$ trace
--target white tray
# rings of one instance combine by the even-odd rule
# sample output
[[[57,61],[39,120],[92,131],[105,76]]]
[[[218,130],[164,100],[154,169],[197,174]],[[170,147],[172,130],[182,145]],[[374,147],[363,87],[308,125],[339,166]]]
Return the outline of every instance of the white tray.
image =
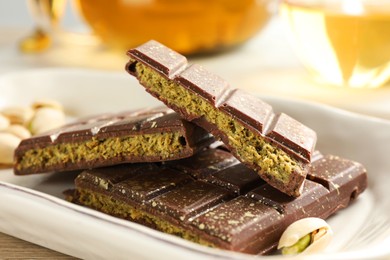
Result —
[[[186,259],[213,258],[236,259],[253,259],[253,256],[203,247],[176,237],[158,232],[137,224],[115,218],[96,211],[68,203],[63,199],[62,191],[73,186],[74,174],[47,174],[27,176],[14,176],[11,170],[0,170],[0,231],[73,256],[88,259],[171,259],[175,258]],[[318,148],[324,153],[331,153],[362,162],[368,168],[369,188],[349,207],[328,219],[335,233],[334,239],[326,252],[315,256],[315,259],[365,259],[369,258],[390,259],[390,198],[388,194],[390,185],[390,122],[347,112],[324,105],[274,97],[262,97],[268,102],[272,104],[276,110],[285,112],[316,130],[318,134]],[[82,116],[111,111],[117,111],[160,104],[144,91],[133,78],[125,73],[112,73],[97,71],[69,69],[42,69],[6,75],[0,78],[0,108],[10,105],[28,105],[36,98],[47,97],[54,98],[62,102],[71,116]],[[258,256],[260,258],[285,259],[278,255]]]

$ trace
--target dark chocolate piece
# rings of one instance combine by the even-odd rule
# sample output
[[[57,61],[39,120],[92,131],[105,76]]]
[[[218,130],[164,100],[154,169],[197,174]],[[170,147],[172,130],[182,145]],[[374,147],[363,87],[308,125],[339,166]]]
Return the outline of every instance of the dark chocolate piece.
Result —
[[[252,189],[256,187],[260,186],[265,183],[261,178],[245,165],[241,163],[239,163],[226,168],[214,173],[207,176],[203,179],[206,181],[228,189],[237,194],[243,194]]]
[[[15,162],[14,172],[18,175],[55,171],[66,171],[99,167],[128,162],[151,162],[171,160],[189,157],[212,142],[214,138],[201,128],[182,119],[170,109],[163,107],[101,115],[79,120],[55,130],[22,141],[15,152]]]
[[[228,167],[239,163],[239,161],[230,153],[222,149],[208,149],[200,153],[198,153],[191,157],[180,160],[166,162],[169,167],[175,168],[186,173],[190,173],[193,178],[200,179],[206,178],[213,173],[218,172]]]
[[[198,65],[188,65],[185,57],[154,41],[151,41],[127,52],[130,58],[126,68],[129,73],[135,76],[147,91],[180,114],[185,119],[194,122],[205,129],[224,142],[228,149],[242,162],[256,171],[263,179],[276,188],[289,195],[296,197],[300,195],[309,166],[316,141],[316,135],[314,131],[285,114],[275,114],[271,106],[258,98],[241,90],[231,88],[227,82]]]
[[[317,217],[326,218],[340,209],[345,207],[367,187],[366,171],[361,164],[334,156],[323,156],[318,153],[313,164],[313,170],[305,182],[301,197],[296,198],[290,197],[267,184],[253,171],[240,163],[232,164],[228,154],[221,155],[221,149],[211,149],[201,152],[193,157],[179,161],[177,166],[173,162],[161,164],[144,164],[145,170],[133,164],[84,171],[75,180],[76,189],[68,194],[67,199],[79,204],[84,205],[115,216],[137,222],[167,233],[176,235],[194,242],[213,247],[254,254],[268,254],[276,245],[282,233],[288,225],[299,219],[307,217]],[[199,174],[200,167],[183,167],[183,165],[195,165],[208,156],[214,158],[212,163],[200,163],[201,167],[205,167],[204,174]],[[127,177],[118,178],[123,172]],[[128,166],[128,171],[123,170]]]

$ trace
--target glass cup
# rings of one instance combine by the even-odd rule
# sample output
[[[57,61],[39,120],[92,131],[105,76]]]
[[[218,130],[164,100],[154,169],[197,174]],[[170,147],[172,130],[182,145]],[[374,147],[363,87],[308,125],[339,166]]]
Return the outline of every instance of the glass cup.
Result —
[[[386,85],[390,79],[390,0],[283,0],[280,7],[280,13],[286,23],[292,43],[302,63],[315,78],[321,82],[332,85],[355,88],[374,88]]]
[[[265,26],[272,16],[272,5],[275,6],[275,0],[187,0],[183,1],[167,0],[73,0],[76,11],[81,16],[104,45],[122,52],[139,45],[151,39],[156,40],[186,55],[221,51],[239,45],[253,36]],[[41,21],[42,16],[50,19],[58,17],[52,13],[60,14],[62,12],[53,7],[64,0],[30,0],[31,9],[36,17],[36,21]],[[42,38],[42,30],[49,35],[52,30],[40,28],[38,37]],[[39,27],[46,26],[55,26],[54,22],[38,23]]]
[[[19,46],[22,51],[26,53],[33,53],[40,52],[45,50],[51,46],[53,41],[53,35],[55,35],[58,29],[58,26],[65,10],[65,0],[29,0],[27,2],[28,8],[36,24],[33,33],[21,41]]]

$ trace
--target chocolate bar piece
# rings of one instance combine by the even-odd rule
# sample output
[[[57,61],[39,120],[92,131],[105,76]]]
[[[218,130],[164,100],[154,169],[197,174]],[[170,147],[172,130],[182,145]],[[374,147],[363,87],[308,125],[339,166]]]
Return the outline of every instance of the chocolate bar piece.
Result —
[[[16,163],[14,169],[15,174],[19,175],[55,171],[66,171],[111,165],[128,162],[153,162],[185,158],[192,155],[202,148],[209,145],[214,140],[212,136],[201,128],[182,119],[170,109],[164,107],[100,115],[82,119],[47,133],[24,140],[20,143],[15,152]]]
[[[67,199],[75,203],[87,206],[111,215],[143,224],[153,228],[203,245],[252,254],[265,254],[274,249],[282,233],[289,224],[304,217],[317,217],[326,218],[340,209],[348,206],[367,186],[366,171],[361,164],[334,156],[316,156],[311,172],[305,182],[301,197],[294,198],[283,193],[266,183],[252,170],[234,160],[232,155],[225,151],[217,149],[212,149],[201,152],[190,158],[166,163],[130,164],[83,171],[75,180],[76,189],[66,192]]]
[[[227,82],[197,65],[188,65],[185,57],[154,41],[150,41],[142,46],[128,51],[129,61],[126,68],[129,73],[135,76],[147,91],[177,112],[184,118],[195,123],[204,128],[222,141],[240,161],[256,171],[263,179],[276,188],[289,195],[296,197],[300,195],[314,149],[316,141],[316,132],[283,113],[275,114],[271,106],[258,98],[238,89],[231,88]]]

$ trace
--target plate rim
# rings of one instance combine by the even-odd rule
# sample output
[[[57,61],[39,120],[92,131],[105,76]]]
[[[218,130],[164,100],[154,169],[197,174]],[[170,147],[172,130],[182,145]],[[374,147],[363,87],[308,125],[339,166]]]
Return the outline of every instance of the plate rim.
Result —
[[[263,98],[267,101],[271,100],[271,102],[288,102],[301,105],[304,105],[308,107],[314,107],[326,113],[336,113],[342,116],[346,116],[350,118],[361,120],[367,120],[374,123],[384,124],[390,128],[390,120],[364,115],[328,105],[322,103],[294,98],[279,97],[272,95],[262,95],[259,97]],[[48,199],[53,203],[59,203],[67,208],[72,208],[73,206],[82,207],[77,205],[72,204],[52,195],[48,194],[25,187],[16,185],[9,183],[0,181],[0,186],[30,194],[30,195],[37,196],[41,198]],[[66,73],[66,74],[73,73],[78,74],[93,73],[97,73],[101,74],[103,72],[90,69],[79,69],[57,68],[50,68],[48,69],[38,69],[25,71],[26,73],[33,74],[36,72],[43,73],[53,73],[57,74]],[[338,257],[346,257],[345,252],[336,252],[331,254],[327,254],[324,259],[338,259]],[[20,72],[12,72],[6,74],[0,75],[0,90],[2,86],[1,83],[4,78],[11,77],[20,77]],[[110,75],[121,75],[117,72],[109,72]],[[360,251],[356,251],[356,257],[362,256]],[[316,259],[323,256],[321,255],[315,255]],[[377,257],[382,257],[377,250]],[[385,255],[390,254],[390,249],[389,252],[383,252]],[[216,257],[213,253],[208,257]],[[347,257],[351,256],[351,252],[348,252]],[[241,259],[243,254],[238,253]],[[106,215],[97,211],[95,213]],[[135,223],[130,223],[133,225],[139,225]],[[271,256],[274,258],[278,258],[278,256]],[[228,252],[234,255],[237,253]],[[108,215],[109,218],[115,218]],[[85,210],[89,211],[92,209],[87,209]],[[248,257],[253,257],[250,254]],[[366,254],[362,259],[367,256]],[[235,260],[235,257],[231,258]]]

